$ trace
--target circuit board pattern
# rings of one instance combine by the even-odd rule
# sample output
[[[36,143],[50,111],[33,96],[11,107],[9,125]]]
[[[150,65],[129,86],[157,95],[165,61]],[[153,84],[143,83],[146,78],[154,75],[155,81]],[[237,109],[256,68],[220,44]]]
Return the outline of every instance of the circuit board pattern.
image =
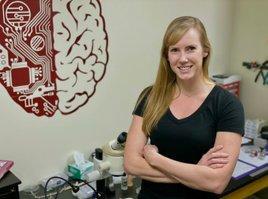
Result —
[[[86,103],[96,90],[97,83],[101,81],[105,73],[108,60],[108,52],[107,48],[108,42],[104,19],[101,13],[101,6],[98,0],[65,0],[61,1],[57,0],[21,0],[17,1],[11,0],[0,0],[1,15],[0,18],[0,30],[3,34],[0,35],[0,82],[5,88],[14,101],[21,106],[24,110],[37,116],[44,116],[52,117],[58,109],[63,114],[71,114]]]
[[[52,47],[51,38],[52,32],[51,3],[49,0],[37,1],[33,4],[31,0],[19,1],[6,0],[0,2],[1,12],[0,25],[0,29],[2,33],[0,37],[0,78],[1,84],[3,84],[11,97],[16,102],[28,112],[40,116],[44,115],[51,116],[56,112],[58,99],[56,93],[54,59],[54,52]]]

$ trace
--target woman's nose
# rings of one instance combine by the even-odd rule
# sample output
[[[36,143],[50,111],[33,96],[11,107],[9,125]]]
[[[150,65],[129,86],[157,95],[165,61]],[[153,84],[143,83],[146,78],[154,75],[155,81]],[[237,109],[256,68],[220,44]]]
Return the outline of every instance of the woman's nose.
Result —
[[[188,59],[185,53],[181,53],[181,55],[179,59],[179,62],[182,63],[187,63],[188,61]]]

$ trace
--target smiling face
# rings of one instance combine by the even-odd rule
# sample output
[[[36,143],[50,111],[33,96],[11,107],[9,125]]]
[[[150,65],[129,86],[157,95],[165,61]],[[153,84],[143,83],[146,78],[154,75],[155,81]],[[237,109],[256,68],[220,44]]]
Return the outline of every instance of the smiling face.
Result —
[[[172,70],[181,81],[188,80],[190,80],[194,78],[198,78],[203,76],[203,69],[202,71],[203,63],[203,58],[207,56],[209,54],[208,53],[204,51],[200,40],[200,36],[198,31],[194,28],[191,28],[184,34],[178,42],[174,45],[169,46],[168,51],[168,59],[170,66]]]

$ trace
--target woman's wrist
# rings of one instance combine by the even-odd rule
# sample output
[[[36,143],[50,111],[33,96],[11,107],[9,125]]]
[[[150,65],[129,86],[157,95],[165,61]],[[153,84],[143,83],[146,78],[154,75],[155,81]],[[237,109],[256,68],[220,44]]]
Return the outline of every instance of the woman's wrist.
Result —
[[[155,153],[151,156],[149,164],[154,167],[157,167],[159,165],[159,161],[162,155],[157,152]]]

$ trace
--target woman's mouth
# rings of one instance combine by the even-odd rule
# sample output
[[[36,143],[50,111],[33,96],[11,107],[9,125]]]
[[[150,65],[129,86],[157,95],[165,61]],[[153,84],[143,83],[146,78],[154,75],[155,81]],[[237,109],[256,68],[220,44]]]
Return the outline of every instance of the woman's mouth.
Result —
[[[191,69],[193,65],[188,65],[190,66],[179,66],[178,69],[182,72],[187,72]]]

